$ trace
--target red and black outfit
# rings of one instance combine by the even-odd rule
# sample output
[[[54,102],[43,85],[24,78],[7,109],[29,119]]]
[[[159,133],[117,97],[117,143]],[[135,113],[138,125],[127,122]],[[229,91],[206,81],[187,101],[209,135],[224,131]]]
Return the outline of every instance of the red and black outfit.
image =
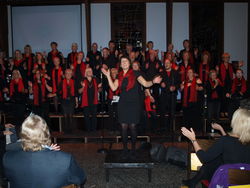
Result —
[[[117,121],[117,103],[113,103],[112,100],[113,102],[113,96],[118,96],[119,94],[119,90],[113,91],[112,91],[110,87],[108,90],[108,106],[109,122],[109,128],[112,132],[113,131],[117,130],[117,125],[116,127]],[[113,81],[115,80],[113,79],[112,79]]]
[[[77,58],[78,52],[73,52],[72,50],[72,52],[68,54],[67,59],[67,68],[70,68],[70,64],[71,65],[75,62]]]
[[[58,97],[60,97],[61,93],[61,91],[59,89],[62,81],[62,77],[63,71],[61,67],[57,68],[53,68],[51,75],[52,85],[52,93],[57,95],[53,98],[54,103],[55,111],[58,112]]]
[[[42,76],[40,80],[39,80],[36,78],[34,78],[33,85],[32,84],[33,96],[33,109],[34,113],[42,117],[46,120],[47,124],[49,121],[48,113],[49,111],[49,102],[47,98],[48,93],[49,93],[46,87],[46,84],[47,80],[43,77]]]
[[[48,61],[47,68],[48,72],[50,73],[54,67],[53,59],[56,57],[58,57],[60,60],[60,65],[62,65],[63,60],[63,56],[61,52],[57,50],[55,51],[51,51],[48,53],[47,60]]]
[[[81,63],[77,63],[76,59],[73,64],[72,64],[74,68],[74,75],[75,87],[78,90],[80,88],[80,84],[82,80],[85,76],[85,73],[87,65],[86,63],[82,61]]]
[[[212,123],[212,121],[218,121],[219,119],[220,110],[221,104],[221,98],[222,86],[221,82],[217,77],[216,80],[212,80],[210,77],[206,83],[207,102],[208,114],[208,124]],[[217,86],[216,84],[217,81]]]
[[[180,80],[181,78],[181,82],[185,81],[187,78],[187,74],[188,70],[193,69],[194,71],[194,66],[192,64],[188,63],[189,64],[184,64],[184,62],[182,62],[179,67],[179,71],[181,76]]]
[[[24,59],[26,63],[27,69],[27,75],[29,80],[32,80],[32,73],[34,65],[34,54],[32,53],[30,54],[23,54]]]
[[[221,111],[224,112],[228,112],[228,105],[230,101],[229,98],[226,97],[226,93],[231,93],[232,82],[233,78],[233,68],[231,64],[230,63],[224,64],[226,63],[221,63],[219,66],[219,74],[222,85],[222,92],[221,107]]]
[[[94,51],[89,51],[87,54],[88,59],[89,57],[89,61],[88,63],[91,68],[92,68],[93,72],[94,75],[99,78],[100,76],[100,66],[98,70],[96,67],[96,66],[101,65],[102,57],[102,55],[100,51],[92,52]]]
[[[67,80],[65,77],[61,83],[60,87],[61,95],[61,104],[62,112],[64,116],[64,122],[63,131],[67,133],[71,133],[73,125],[73,119],[72,117],[74,113],[76,92],[74,81],[73,79]]]
[[[229,117],[231,118],[233,114],[240,106],[240,101],[244,99],[246,96],[247,87],[245,78],[243,76],[241,79],[237,78],[234,78],[232,82],[231,95],[231,99],[229,105]]]
[[[9,93],[10,95],[10,99],[13,104],[12,105],[12,115],[15,117],[14,120],[15,125],[17,125],[17,127],[21,126],[22,123],[24,119],[25,113],[25,106],[26,98],[24,93],[25,87],[23,80],[24,79],[19,78],[18,80],[11,80],[10,85]]]
[[[197,80],[195,77],[191,80],[187,80],[184,84],[183,95],[182,102],[183,110],[184,124],[189,127],[194,127],[197,129],[202,128],[198,126],[202,125],[201,124],[201,116],[200,107],[198,102],[198,98],[199,94],[197,90],[197,85],[198,87]],[[188,84],[191,84],[189,87]]]
[[[97,125],[97,120],[96,116],[97,114],[98,96],[98,82],[96,78],[92,77],[91,81],[90,81],[86,78],[84,78],[83,82],[85,86],[84,85],[82,96],[81,106],[83,109],[84,114],[85,124],[87,131],[96,131]]]
[[[208,81],[209,77],[209,75],[210,67],[208,63],[204,64],[205,63],[200,63],[199,66],[199,77],[202,82],[202,83],[206,83]]]

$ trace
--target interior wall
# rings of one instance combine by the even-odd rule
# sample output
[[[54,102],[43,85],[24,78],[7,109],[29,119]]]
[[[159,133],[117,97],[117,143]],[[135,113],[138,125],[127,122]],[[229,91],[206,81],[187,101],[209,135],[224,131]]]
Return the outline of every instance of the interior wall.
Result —
[[[224,6],[224,51],[230,53],[232,61],[237,60],[235,61],[241,60],[245,61],[244,62],[243,70],[244,72],[245,78],[247,78],[247,71],[248,43],[248,3],[225,3]]]
[[[183,49],[183,40],[188,39],[189,39],[189,3],[173,3],[173,11],[172,36],[172,42],[174,45],[176,50],[181,51],[179,50]]]
[[[167,30],[166,25],[166,13],[167,15],[166,8],[166,3],[146,3],[146,41],[153,41],[154,43],[154,49],[159,49],[159,57],[161,51],[166,51],[166,42],[167,44],[166,38],[166,34]]]
[[[95,42],[98,44],[99,48],[101,47],[103,48],[108,46],[108,43],[111,39],[111,18],[110,3],[94,3],[92,4],[91,5],[91,43]]]

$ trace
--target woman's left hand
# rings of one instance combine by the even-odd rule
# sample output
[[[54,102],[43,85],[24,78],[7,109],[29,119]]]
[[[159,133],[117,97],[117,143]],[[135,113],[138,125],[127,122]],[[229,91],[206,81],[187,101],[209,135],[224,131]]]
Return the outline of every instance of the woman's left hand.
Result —
[[[56,144],[51,144],[51,146],[50,146],[52,150],[56,151],[60,151],[60,146]]]
[[[186,127],[182,127],[181,130],[183,135],[187,137],[187,138],[191,140],[195,140],[196,138],[195,132],[194,132],[192,128],[191,127],[189,131]]]

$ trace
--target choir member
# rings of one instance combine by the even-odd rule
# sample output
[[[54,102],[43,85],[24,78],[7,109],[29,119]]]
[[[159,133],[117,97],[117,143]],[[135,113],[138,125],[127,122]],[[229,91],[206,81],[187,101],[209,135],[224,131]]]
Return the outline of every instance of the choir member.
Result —
[[[236,77],[234,78],[232,82],[232,86],[230,96],[231,98],[229,106],[229,114],[230,120],[235,111],[240,107],[240,101],[246,97],[246,93],[247,89],[246,81],[243,75],[243,70],[239,69],[237,70],[236,71]]]
[[[19,70],[15,69],[12,73],[12,79],[9,86],[9,90],[6,91],[9,92],[10,99],[12,103],[12,115],[15,117],[14,120],[13,124],[18,125],[17,127],[20,127],[24,119],[25,111],[25,104],[26,100],[25,91],[26,91],[24,81]]]
[[[47,64],[45,56],[41,52],[37,52],[35,58],[35,62],[33,68],[33,74],[35,74],[37,70],[39,70],[41,74],[46,74],[47,72],[46,68],[46,64]]]
[[[208,125],[210,125],[214,120],[215,122],[219,120],[219,116],[221,103],[221,96],[222,86],[221,82],[218,77],[217,79],[217,74],[215,70],[211,70],[209,74],[209,78],[206,83],[207,104],[208,112]]]
[[[127,42],[125,49],[124,55],[129,56],[129,54],[133,51],[133,47],[132,44],[128,43]]]
[[[210,66],[211,60],[211,56],[209,52],[208,51],[204,51],[202,54],[201,58],[202,62],[199,65],[199,77],[202,82],[202,83],[206,83],[208,81],[209,77]]]
[[[93,43],[91,47],[91,52],[90,50],[87,54],[86,61],[92,69],[95,76],[100,76],[100,68],[102,55],[100,51],[98,51],[98,47],[97,43]]]
[[[109,87],[108,94],[108,106],[109,122],[110,130],[112,131],[116,131],[117,129],[116,125],[117,123],[117,102],[116,100],[119,95],[119,90],[113,91]],[[117,79],[118,73],[118,69],[114,68],[112,68],[111,71],[111,77],[112,81],[115,81]]]
[[[51,74],[52,88],[52,95],[49,96],[53,98],[54,105],[55,111],[57,114],[58,112],[58,105],[59,99],[61,94],[59,90],[59,86],[61,85],[63,75],[63,71],[61,66],[60,65],[60,59],[58,57],[54,57],[53,61],[54,67],[52,70]]]
[[[151,50],[149,53],[149,60],[145,62],[144,68],[146,73],[147,79],[147,80],[151,80],[158,74],[161,67],[161,62],[156,58],[157,54],[158,53],[154,50]],[[157,102],[158,102],[159,92],[159,85],[154,85],[152,88],[152,94],[156,101]]]
[[[4,58],[0,57],[0,77],[1,79],[5,79],[5,75],[6,65],[6,61],[5,63]]]
[[[67,59],[67,68],[71,68],[70,67],[74,62],[76,58],[77,55],[78,45],[77,43],[72,43],[71,48],[72,51],[68,54]]]
[[[71,69],[66,69],[65,72],[65,77],[62,82],[60,87],[62,95],[61,96],[61,104],[62,112],[64,116],[64,124],[63,131],[66,133],[72,133],[73,124],[73,120],[74,108],[77,108],[78,106],[78,98],[76,96],[77,91],[75,90],[75,86],[73,78],[72,80],[73,73]]]
[[[160,112],[162,121],[164,125],[163,126],[164,129],[171,129],[173,126],[174,117],[176,109],[177,93],[178,90],[180,85],[180,76],[178,72],[176,70],[172,69],[172,62],[168,59],[166,59],[164,63],[165,68],[163,72],[161,73],[162,79],[162,81],[160,85],[161,86],[160,103]],[[166,119],[166,114],[168,115]]]
[[[86,69],[89,65],[87,64],[83,61],[84,57],[84,53],[82,52],[78,52],[74,61],[72,65],[71,64],[71,68],[73,71],[73,75],[75,83],[75,87],[78,91],[80,84],[80,83],[85,76],[85,73]]]
[[[117,68],[117,63],[119,63],[115,60],[114,62],[114,58],[112,61],[109,50],[108,48],[103,48],[102,55],[103,55],[102,58],[102,65],[106,67],[104,68],[109,68],[109,69],[113,68]]]
[[[182,62],[179,66],[179,72],[181,76],[181,82],[185,81],[187,77],[187,74],[188,70],[193,69],[194,71],[194,67],[190,62],[190,53],[188,52],[183,52],[183,58]]]
[[[132,150],[133,156],[135,156],[136,144],[137,131],[136,130],[136,124],[138,124],[140,120],[141,112],[142,108],[141,101],[140,88],[140,84],[146,87],[151,87],[153,84],[162,82],[160,76],[155,77],[152,81],[147,81],[142,77],[138,71],[134,71],[131,67],[131,63],[129,57],[123,56],[120,61],[121,61],[121,69],[123,69],[119,72],[118,79],[113,81],[110,74],[110,70],[102,69],[103,74],[107,77],[111,90],[115,92],[118,88],[120,92],[120,98],[118,104],[118,120],[122,127],[123,153],[122,157],[127,159],[128,155],[128,150],[127,146],[128,138],[128,128],[130,129],[131,133],[132,146]]]
[[[150,57],[150,51],[153,50],[154,46],[154,45],[153,41],[148,41],[146,47],[147,45],[147,50],[145,52],[145,61],[149,61]]]
[[[129,55],[129,57],[131,61],[132,65],[135,60],[136,62],[136,55],[135,51],[132,51]]]
[[[47,75],[42,73],[40,70],[36,70],[34,74],[34,76],[33,83],[29,81],[29,90],[30,94],[33,94],[33,112],[38,115],[42,117],[47,121],[45,122],[49,122],[48,112],[49,110],[49,103],[47,95],[48,97],[49,92],[52,92],[52,88],[49,84],[49,81],[47,80],[48,76]]]
[[[85,77],[81,83],[81,89],[80,87],[79,92],[81,95],[82,93],[81,106],[83,109],[85,124],[87,131],[96,131],[97,125],[97,120],[96,115],[97,115],[98,95],[99,89],[100,89],[102,85],[99,82],[94,76],[93,74],[93,70],[91,68],[87,68],[85,72]]]
[[[62,65],[64,61],[63,54],[56,48],[58,48],[58,44],[55,42],[51,42],[50,44],[51,50],[48,54],[47,58],[48,64],[48,68],[47,68],[49,72],[52,71],[52,70],[54,67],[53,59],[56,57],[59,58],[60,62],[60,65]]]
[[[182,103],[183,109],[184,124],[189,127],[193,127],[199,128],[201,127],[197,127],[201,125],[200,121],[201,111],[200,113],[200,108],[198,104],[198,91],[202,91],[203,90],[202,83],[200,79],[195,77],[195,75],[193,69],[189,69],[187,72],[187,79],[181,83],[181,88],[183,95]]]
[[[34,58],[36,56],[32,53],[32,49],[30,45],[26,45],[24,48],[24,53],[23,55],[25,63],[26,61],[27,69],[27,75],[29,80],[33,79],[32,78],[32,72],[34,64]]]
[[[169,59],[172,64],[172,67],[171,68],[175,70],[178,70],[179,68],[179,67],[176,62],[175,57],[173,53],[168,52],[165,54],[165,58],[162,58],[165,60],[163,61],[164,63],[166,59]]]
[[[188,52],[189,56],[189,59],[190,63],[194,65],[195,61],[195,56],[193,50],[191,48],[190,41],[186,39],[186,40],[183,41],[183,45],[184,49],[183,48],[180,52],[176,51],[178,57],[177,59],[178,61],[182,61],[184,60],[183,58],[184,52]]]
[[[116,48],[116,45],[114,41],[112,40],[110,40],[108,44],[110,57],[110,61],[113,62],[114,62],[115,65],[119,60],[118,59],[118,57],[119,52]]]
[[[219,75],[222,85],[223,89],[222,90],[221,113],[222,117],[227,116],[228,116],[228,107],[231,90],[232,82],[234,76],[232,64],[230,62],[229,64],[230,58],[230,54],[226,53],[223,53],[222,58],[222,63],[219,64],[221,65],[216,66],[216,70],[218,71]]]
[[[18,69],[22,77],[22,78],[24,81],[25,83],[27,76],[27,64],[20,50],[15,50],[14,57],[14,67],[12,68],[17,69]]]

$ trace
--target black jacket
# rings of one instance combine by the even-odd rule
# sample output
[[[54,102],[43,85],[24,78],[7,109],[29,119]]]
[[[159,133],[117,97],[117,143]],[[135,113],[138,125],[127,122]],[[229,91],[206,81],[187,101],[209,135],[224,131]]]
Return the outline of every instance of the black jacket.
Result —
[[[41,151],[33,152],[17,151],[13,151],[7,152],[4,156],[3,162],[7,178],[10,182],[11,188],[60,188],[67,185],[74,184],[81,184],[85,181],[86,177],[84,172],[77,164],[75,160],[72,155],[64,152],[58,151],[51,151],[46,149]]]

